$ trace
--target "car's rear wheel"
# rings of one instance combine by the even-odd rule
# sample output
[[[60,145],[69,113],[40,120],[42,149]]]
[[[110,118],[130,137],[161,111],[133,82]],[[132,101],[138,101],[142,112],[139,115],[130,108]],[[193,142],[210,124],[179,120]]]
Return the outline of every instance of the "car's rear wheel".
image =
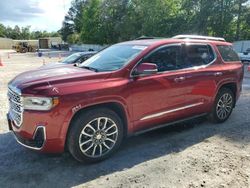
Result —
[[[213,122],[218,123],[222,123],[226,121],[230,116],[232,112],[234,107],[235,99],[233,92],[230,89],[226,88],[222,88],[218,93],[213,107],[212,111],[210,115],[210,118]]]
[[[77,117],[72,124],[68,136],[68,148],[70,152],[74,158],[81,162],[95,162],[100,161],[108,157],[116,150],[117,150],[121,143],[123,138],[123,126],[122,122],[120,118],[116,113],[111,110],[104,108],[99,109],[95,109],[84,112]]]

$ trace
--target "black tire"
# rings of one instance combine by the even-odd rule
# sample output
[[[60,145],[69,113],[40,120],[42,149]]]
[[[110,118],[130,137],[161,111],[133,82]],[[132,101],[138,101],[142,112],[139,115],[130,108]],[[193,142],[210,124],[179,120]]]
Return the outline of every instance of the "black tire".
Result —
[[[231,90],[227,88],[224,88],[220,89],[216,97],[215,102],[213,106],[213,108],[209,116],[210,121],[214,122],[215,123],[222,123],[226,121],[230,116],[233,110],[235,102],[235,96]],[[227,106],[225,101],[225,104],[220,102],[224,100],[223,96],[228,96],[228,104]],[[223,115],[221,115],[222,113],[222,111],[223,111]],[[219,111],[220,107],[222,110],[220,110]],[[219,106],[223,105],[222,106],[222,107]]]
[[[123,137],[123,124],[120,117],[113,111],[107,108],[95,108],[84,112],[76,117],[72,123],[68,134],[67,145],[69,151],[73,157],[77,160],[81,162],[87,162],[91,163],[101,161],[107,158],[117,150],[121,144]],[[98,153],[100,154],[98,156],[94,155]],[[83,144],[81,148],[80,144]],[[101,155],[102,151],[104,153]],[[91,148],[88,150],[86,149]]]

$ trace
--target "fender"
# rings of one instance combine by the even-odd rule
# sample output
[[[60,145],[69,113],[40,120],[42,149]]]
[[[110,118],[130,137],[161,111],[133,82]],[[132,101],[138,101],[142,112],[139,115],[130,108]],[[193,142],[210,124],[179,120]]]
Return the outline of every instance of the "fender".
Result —
[[[230,84],[235,84],[236,85],[236,89],[238,89],[237,82],[235,79],[228,79],[224,80],[221,80],[217,85],[216,91],[214,97],[213,95],[213,100],[214,102],[219,91],[222,87],[223,85]]]
[[[126,105],[125,100],[117,100],[122,98],[118,97],[117,95],[115,101],[113,96],[113,100],[102,100],[104,99],[93,100],[96,102],[90,101],[88,103],[84,102],[80,103],[69,110],[65,118],[65,120],[61,128],[60,133],[60,137],[62,140],[64,144],[67,138],[67,135],[70,124],[75,115],[80,111],[88,108],[94,106],[103,105],[111,103],[116,103],[122,106],[123,109],[125,113],[127,122],[127,132],[128,134],[132,132],[133,130],[133,125],[131,121],[131,114],[129,114],[129,112],[127,104]]]

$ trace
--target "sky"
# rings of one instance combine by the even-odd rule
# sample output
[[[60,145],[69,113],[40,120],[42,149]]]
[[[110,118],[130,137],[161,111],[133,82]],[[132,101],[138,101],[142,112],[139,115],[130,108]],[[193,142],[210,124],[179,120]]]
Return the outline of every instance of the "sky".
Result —
[[[31,31],[40,30],[45,30],[50,32],[53,31],[57,31],[61,28],[64,17],[70,7],[71,0],[0,0],[0,23],[4,24],[5,26],[9,26],[13,27],[17,25],[21,27],[27,26],[31,26]]]

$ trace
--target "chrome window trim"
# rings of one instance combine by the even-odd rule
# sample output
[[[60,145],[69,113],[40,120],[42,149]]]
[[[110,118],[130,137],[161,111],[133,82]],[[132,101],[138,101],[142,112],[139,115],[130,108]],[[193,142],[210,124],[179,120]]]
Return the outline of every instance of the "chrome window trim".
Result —
[[[196,103],[189,105],[178,108],[176,108],[174,109],[161,112],[149,115],[146,116],[140,119],[140,121],[146,120],[158,117],[171,113],[176,112],[182,110],[183,110],[194,107],[199,106],[205,103],[201,102],[198,102],[200,103]]]
[[[46,128],[43,126],[37,126],[37,127],[33,135],[33,139],[34,139],[38,129],[41,128],[42,128],[44,136],[44,141],[42,146],[40,147],[33,147],[25,144],[18,140],[17,136],[16,136],[13,131],[12,133],[13,133],[15,138],[18,143],[23,146],[29,149],[36,150],[37,150],[37,151],[42,149],[44,147],[46,140]]]
[[[162,48],[167,47],[176,46],[187,45],[206,45],[210,46],[214,55],[214,59],[209,63],[205,65],[198,66],[187,68],[180,69],[176,70],[171,70],[167,71],[159,72],[156,73],[151,75],[146,75],[148,76],[164,74],[166,73],[177,72],[189,70],[197,70],[203,68],[205,68],[211,65],[216,61],[218,57],[212,45],[208,43],[197,43],[189,42],[186,42],[182,43],[177,43],[164,45],[159,47],[155,49],[145,56],[145,57],[150,55],[156,51]],[[134,78],[140,76],[144,76],[142,75],[133,75],[133,71],[144,58],[141,58],[135,65],[132,69],[130,73],[130,78]]]

